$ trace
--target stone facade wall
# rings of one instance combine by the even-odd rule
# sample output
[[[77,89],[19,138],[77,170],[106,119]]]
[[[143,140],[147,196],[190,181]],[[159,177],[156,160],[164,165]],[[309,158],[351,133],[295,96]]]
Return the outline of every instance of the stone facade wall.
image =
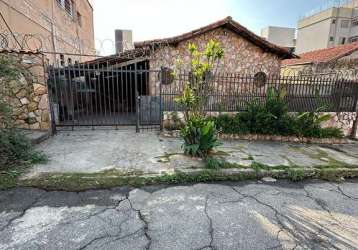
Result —
[[[16,68],[21,72],[16,80],[12,80],[6,83],[2,82],[5,78],[0,78],[0,85],[7,86],[5,97],[5,101],[11,106],[14,123],[16,127],[20,128],[38,130],[50,130],[50,111],[46,81],[47,77],[45,72],[44,59],[42,54],[32,53],[10,52],[1,52],[0,56],[5,56],[11,60]]]
[[[219,28],[204,34],[193,38],[193,39],[179,43],[177,46],[163,46],[152,55],[150,61],[150,70],[160,70],[162,66],[171,68],[175,68],[177,60],[180,59],[187,68],[183,67],[184,70],[189,70],[190,58],[188,47],[189,42],[194,43],[198,46],[199,50],[203,50],[208,42],[212,39],[219,42],[224,50],[224,59],[219,66],[219,71],[222,72],[246,74],[254,74],[258,72],[264,72],[267,74],[280,74],[281,61],[279,57],[273,53],[265,52],[264,50],[229,30],[224,28]],[[159,80],[156,73],[152,73],[150,79],[151,93],[157,93],[154,88],[159,88]]]
[[[350,136],[352,133],[354,121],[355,121],[357,114],[353,112],[341,112],[337,113],[327,113],[330,114],[332,118],[328,121],[321,125],[324,127],[336,127],[342,129],[343,132],[345,136]]]

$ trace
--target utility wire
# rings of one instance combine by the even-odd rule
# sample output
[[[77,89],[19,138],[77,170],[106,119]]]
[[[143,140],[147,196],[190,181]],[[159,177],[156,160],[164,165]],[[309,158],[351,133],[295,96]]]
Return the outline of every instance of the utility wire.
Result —
[[[12,30],[5,19],[0,10],[0,16],[1,18],[4,22],[7,28],[13,37],[14,39],[21,49],[22,50],[23,50],[23,46],[20,44]]]

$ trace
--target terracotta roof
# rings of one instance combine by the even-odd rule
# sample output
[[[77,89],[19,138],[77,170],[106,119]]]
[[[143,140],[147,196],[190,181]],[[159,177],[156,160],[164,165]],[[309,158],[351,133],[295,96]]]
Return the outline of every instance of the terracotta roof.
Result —
[[[135,47],[138,48],[155,45],[156,44],[164,44],[175,45],[180,42],[188,40],[192,38],[213,30],[222,27],[226,28],[233,31],[238,35],[245,38],[256,45],[261,48],[265,51],[270,52],[276,54],[283,59],[296,58],[298,57],[291,53],[286,49],[271,43],[259,36],[255,34],[237,22],[232,19],[232,17],[228,17],[211,24],[184,34],[170,38],[158,39],[140,42],[135,42]]]
[[[283,66],[314,63],[326,63],[337,60],[341,58],[349,55],[356,51],[358,51],[358,42],[348,44],[326,49],[317,50],[305,53],[299,55],[300,59],[292,59],[284,60],[282,63]]]

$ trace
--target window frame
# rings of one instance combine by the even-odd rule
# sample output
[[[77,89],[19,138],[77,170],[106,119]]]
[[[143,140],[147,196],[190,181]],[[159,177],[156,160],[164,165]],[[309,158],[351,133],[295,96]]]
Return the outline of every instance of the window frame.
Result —
[[[351,24],[352,27],[358,26],[358,17],[356,17],[352,19]]]
[[[340,23],[341,23],[340,27],[343,29],[348,29],[349,28],[350,20],[346,19],[342,20],[341,21]]]
[[[74,5],[74,1],[72,0],[55,0],[61,9],[62,9],[69,15],[73,18],[74,16],[74,12],[75,10]]]

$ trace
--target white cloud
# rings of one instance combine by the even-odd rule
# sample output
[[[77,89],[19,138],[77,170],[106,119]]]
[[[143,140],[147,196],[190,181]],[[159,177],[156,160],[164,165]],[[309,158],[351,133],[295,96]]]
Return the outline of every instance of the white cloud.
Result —
[[[219,20],[233,14],[233,0],[93,0],[95,24],[95,34],[97,42],[97,47],[103,54],[114,53],[114,29],[128,29],[133,30],[133,39],[137,41],[167,37],[181,34]]]

